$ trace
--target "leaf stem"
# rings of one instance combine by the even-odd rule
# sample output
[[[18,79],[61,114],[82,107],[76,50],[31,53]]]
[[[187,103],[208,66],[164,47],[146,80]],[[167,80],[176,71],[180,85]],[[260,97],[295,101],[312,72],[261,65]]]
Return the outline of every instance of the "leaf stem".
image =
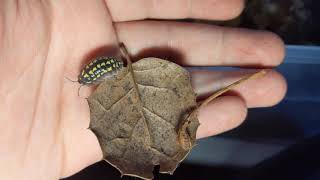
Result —
[[[230,90],[243,83],[251,79],[254,79],[262,76],[266,74],[268,72],[265,70],[260,70],[260,71],[253,74],[248,75],[233,83],[219,90],[210,96],[201,103],[199,104],[199,108],[200,108],[207,105],[210,102],[219,96]]]

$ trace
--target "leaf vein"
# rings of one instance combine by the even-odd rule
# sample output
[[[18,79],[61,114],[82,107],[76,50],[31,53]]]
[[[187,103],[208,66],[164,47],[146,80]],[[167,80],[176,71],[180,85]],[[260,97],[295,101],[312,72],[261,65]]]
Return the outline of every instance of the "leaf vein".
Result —
[[[143,116],[140,118],[139,119],[135,125],[134,126],[130,134],[128,140],[129,138],[129,140],[126,146],[124,151],[121,156],[122,158],[124,156],[127,151],[131,141],[132,141],[132,136],[135,130],[135,129],[139,123],[139,121],[143,118],[145,118]]]
[[[107,110],[101,103],[98,99],[91,99],[97,102],[104,110],[106,113],[107,111]]]
[[[143,72],[153,70],[157,70],[155,69],[161,68],[165,66],[165,64],[163,65],[154,67],[149,69],[145,69],[139,70],[134,69],[133,72]]]
[[[131,89],[117,100],[116,101],[116,102],[112,104],[109,108],[105,109],[107,108],[103,108],[107,111],[105,112],[111,111],[109,110],[117,104],[117,103],[122,101],[122,99],[124,99],[127,95],[131,94],[130,93],[133,89],[132,87]],[[103,105],[101,104],[100,104],[101,106]]]
[[[172,89],[162,87],[158,87],[153,85],[146,85],[139,83],[137,83],[137,85],[145,87],[150,87],[158,89],[167,90],[174,92]]]
[[[172,157],[167,154],[164,152],[162,152],[155,148],[156,147],[149,146],[150,148],[151,149],[162,155],[164,155],[169,158],[171,159],[173,156]]]
[[[144,109],[152,114],[156,115],[158,117],[162,120],[167,123],[174,128],[176,127],[169,121],[162,117],[156,113],[152,111],[146,107],[143,106],[143,110]]]

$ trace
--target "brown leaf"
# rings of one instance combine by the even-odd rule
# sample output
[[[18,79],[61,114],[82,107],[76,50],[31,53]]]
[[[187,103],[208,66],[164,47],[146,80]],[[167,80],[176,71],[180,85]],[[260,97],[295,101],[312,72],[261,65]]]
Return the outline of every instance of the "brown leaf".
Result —
[[[129,175],[147,179],[153,179],[152,171],[155,165],[160,165],[160,172],[172,174],[178,165],[187,155],[194,145],[197,127],[198,127],[196,95],[191,86],[189,74],[185,69],[171,62],[155,58],[145,58],[133,64],[129,63],[128,68],[124,68],[114,79],[109,79],[102,83],[88,99],[91,117],[90,128],[96,135],[103,151],[103,155],[105,160],[114,166],[124,175]]]
[[[90,128],[96,135],[102,148],[104,159],[119,170],[124,175],[129,175],[147,179],[153,178],[152,172],[155,165],[160,165],[160,172],[172,174],[178,165],[186,156],[191,150],[195,143],[196,137],[196,131],[199,125],[197,117],[198,109],[222,94],[236,86],[250,79],[255,78],[266,73],[264,70],[243,78],[232,84],[216,92],[208,98],[198,107],[196,101],[196,96],[192,89],[188,72],[176,64],[163,60],[155,58],[147,58],[132,64],[129,56],[124,45],[120,44],[120,49],[128,64],[114,79],[109,79],[102,83],[92,95],[88,99],[91,117]]]

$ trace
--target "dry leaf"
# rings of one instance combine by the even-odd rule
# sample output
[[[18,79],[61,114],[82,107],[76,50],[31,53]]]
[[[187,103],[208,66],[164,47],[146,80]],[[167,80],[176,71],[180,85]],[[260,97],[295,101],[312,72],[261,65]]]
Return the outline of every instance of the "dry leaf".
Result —
[[[160,172],[172,174],[179,164],[191,150],[195,143],[196,137],[196,131],[200,123],[197,118],[198,106],[196,102],[196,95],[192,89],[189,74],[185,69],[174,63],[156,58],[145,58],[131,65],[130,59],[128,63],[128,68],[124,68],[114,79],[109,79],[102,83],[88,99],[91,119],[90,125],[90,129],[94,132],[98,139],[103,152],[104,159],[119,170],[122,175],[127,175],[139,177],[145,179],[153,179],[153,169],[155,165],[160,165]],[[215,93],[203,102],[200,107],[204,106],[209,102],[225,92],[245,81],[267,73],[263,70],[260,72],[247,76]]]
[[[171,62],[155,58],[146,58],[132,64],[132,72],[130,68],[125,68],[113,79],[109,79],[102,83],[88,99],[91,117],[90,128],[96,135],[103,151],[103,155],[105,160],[113,165],[124,175],[130,175],[148,179],[154,178],[152,172],[155,165],[160,165],[160,172],[165,173],[173,173],[177,166],[186,156],[194,145],[196,132],[199,123],[197,119],[196,113],[190,113],[197,109],[196,96],[191,86],[189,74],[185,69]],[[184,131],[179,130],[184,127]]]

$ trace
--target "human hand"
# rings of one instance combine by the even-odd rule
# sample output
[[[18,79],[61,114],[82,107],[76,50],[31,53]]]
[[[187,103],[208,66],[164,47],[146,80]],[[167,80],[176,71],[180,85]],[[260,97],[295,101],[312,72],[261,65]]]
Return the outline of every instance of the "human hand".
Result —
[[[284,55],[284,47],[282,41],[276,36],[270,33],[241,29],[235,29],[206,25],[162,21],[158,22],[144,20],[145,18],[164,19],[178,19],[187,18],[221,20],[233,18],[242,12],[244,0],[200,0],[153,1],[147,0],[132,1],[118,0],[94,1],[20,1],[2,0],[0,4],[0,91],[0,107],[0,179],[56,179],[69,176],[102,159],[102,153],[97,140],[93,133],[87,129],[89,125],[89,110],[86,100],[77,96],[78,84],[65,81],[65,77],[76,78],[85,60],[92,55],[96,55],[118,46],[118,41],[125,43],[131,56],[136,57],[143,51],[151,47],[173,49],[183,56],[182,64],[192,66],[201,65],[224,66],[237,66],[274,67],[281,63]],[[248,107],[262,107],[274,105],[282,99],[286,90],[286,83],[282,76],[275,71],[271,71],[265,77],[247,82],[233,91],[238,95],[222,96],[200,110],[199,119],[201,123],[197,134],[198,138],[210,136],[229,130],[239,125],[245,118]],[[193,84],[197,93],[202,94],[222,87],[241,76],[238,72],[198,72],[192,72]]]

